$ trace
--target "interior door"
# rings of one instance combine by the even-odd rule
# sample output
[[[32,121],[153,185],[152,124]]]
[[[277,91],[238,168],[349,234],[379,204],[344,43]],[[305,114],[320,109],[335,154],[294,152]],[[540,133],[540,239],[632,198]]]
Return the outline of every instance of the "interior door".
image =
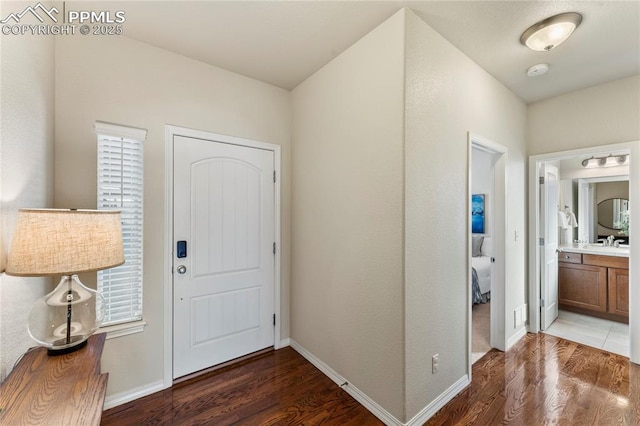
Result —
[[[558,213],[559,209],[558,202],[558,168],[547,164],[542,164],[541,175],[545,178],[541,184],[541,232],[543,236],[543,244],[541,244],[541,293],[542,297],[541,306],[541,329],[546,330],[558,316],[558,257],[557,253],[558,245]]]
[[[180,136],[173,136],[174,165],[173,234],[174,238],[173,259],[173,304],[174,310],[173,339],[174,357],[173,374],[176,378],[274,345],[274,275],[275,271],[274,174],[274,151]]]

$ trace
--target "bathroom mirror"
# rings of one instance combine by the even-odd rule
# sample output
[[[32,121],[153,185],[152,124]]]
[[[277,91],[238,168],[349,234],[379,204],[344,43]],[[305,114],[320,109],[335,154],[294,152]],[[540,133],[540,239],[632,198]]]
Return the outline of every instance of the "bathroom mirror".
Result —
[[[618,230],[622,229],[621,224],[629,209],[629,200],[620,198],[605,199],[597,204],[597,213],[598,223],[602,226],[611,229]]]
[[[617,175],[615,176],[596,176],[574,179],[574,183],[577,187],[577,201],[576,206],[578,214],[578,232],[577,239],[591,243],[596,243],[602,236],[606,237],[612,234],[623,236],[622,228],[614,228],[614,204],[618,205],[621,209],[615,213],[621,213],[623,202],[615,203],[611,200],[617,199],[625,200],[627,212],[629,208],[629,187],[629,175]],[[576,186],[570,188],[573,194]],[[618,226],[620,226],[618,218]]]

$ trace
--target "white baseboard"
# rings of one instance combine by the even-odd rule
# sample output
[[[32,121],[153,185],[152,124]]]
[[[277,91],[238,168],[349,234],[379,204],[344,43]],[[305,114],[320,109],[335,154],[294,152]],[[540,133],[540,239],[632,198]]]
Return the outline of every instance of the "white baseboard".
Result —
[[[290,346],[350,395],[357,401],[387,425],[400,426],[404,424],[374,401],[363,392],[357,388],[352,384],[348,383],[347,380],[326,364],[299,344],[294,340],[290,338]]]
[[[450,401],[459,393],[470,384],[470,378],[468,374],[466,374],[453,384],[445,391],[413,417],[410,421],[406,423],[406,426],[422,425]]]
[[[280,341],[277,345],[275,345],[274,349],[280,349],[285,347],[290,346],[290,338],[286,338],[281,340]]]
[[[510,348],[516,343],[523,337],[525,336],[527,332],[527,328],[523,326],[518,330],[517,330],[515,334],[508,339],[507,344],[506,351]]]
[[[104,410],[110,409],[123,404],[165,389],[163,380],[145,385],[126,391],[116,394],[105,397]]]
[[[417,426],[423,424],[445,405],[470,384],[470,376],[466,374],[453,384],[444,392],[440,395],[417,414],[408,423],[403,423],[379,405],[367,395],[352,384],[330,367],[294,340],[290,338],[290,346],[349,394],[357,401],[388,426]]]

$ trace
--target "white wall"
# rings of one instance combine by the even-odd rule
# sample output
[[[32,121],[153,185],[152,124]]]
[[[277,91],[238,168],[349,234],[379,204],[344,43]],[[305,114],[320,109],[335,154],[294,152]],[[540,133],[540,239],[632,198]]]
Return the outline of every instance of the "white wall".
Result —
[[[640,75],[611,82],[533,103],[528,106],[528,123],[527,150],[529,155],[557,152],[567,150],[640,140]]]
[[[403,419],[403,384],[403,146],[404,16],[398,13],[382,24],[292,91],[293,110],[292,287],[291,337],[398,419]]]
[[[51,207],[53,203],[54,144],[54,42],[52,37],[3,36],[0,52],[1,73],[0,96],[1,117],[0,152],[1,206],[0,257],[2,266],[0,270],[4,270],[6,253],[9,248],[15,225],[16,212],[20,208]],[[13,277],[3,274],[0,278],[0,382],[9,373],[15,362],[28,348],[36,344],[27,334],[27,318],[33,303],[50,291],[51,278],[27,278]],[[0,16],[6,16],[3,8]]]
[[[520,236],[508,241],[506,305],[508,313],[525,303],[525,155],[526,105],[407,9],[395,15],[293,91],[293,200],[292,337],[402,422],[410,420],[468,372],[467,345],[468,282],[467,259],[468,130],[508,147],[508,195],[507,234]],[[440,353],[440,373],[431,375],[431,355]],[[520,331],[507,321],[506,341]],[[403,27],[405,18],[405,45],[397,38]],[[397,356],[404,356],[404,371],[396,371],[403,363]],[[403,48],[405,78],[401,75]]]
[[[514,310],[526,301],[525,267],[526,191],[525,173],[526,155],[525,151],[526,107],[522,101],[443,38],[410,11],[407,15],[406,108],[405,256],[406,398],[406,417],[411,418],[468,373],[468,259],[468,154],[467,131],[472,132],[508,148],[507,158],[506,283],[505,301],[507,313],[505,336],[507,340],[517,333],[512,320]],[[440,360],[439,373],[431,374],[431,356],[438,353]]]
[[[146,129],[144,183],[145,187],[144,210],[144,319],[149,323],[143,333],[107,340],[102,360],[102,370],[109,373],[108,395],[117,394],[160,381],[163,377],[164,322],[163,311],[164,266],[163,259],[164,234],[165,154],[164,125],[169,124],[278,144],[282,146],[282,305],[284,309],[281,332],[283,338],[288,338],[290,209],[290,94],[286,91],[194,60],[123,37],[77,37],[56,38],[56,172],[55,203],[57,207],[96,208],[96,138],[93,132],[93,123],[98,120]]]

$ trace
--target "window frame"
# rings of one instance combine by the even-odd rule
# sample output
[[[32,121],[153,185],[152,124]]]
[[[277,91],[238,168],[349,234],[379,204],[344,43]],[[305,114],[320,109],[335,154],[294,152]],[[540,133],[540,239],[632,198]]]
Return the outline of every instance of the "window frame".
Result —
[[[107,332],[107,339],[135,333],[142,332],[146,323],[143,316],[143,271],[144,253],[143,249],[144,241],[144,176],[144,143],[146,139],[147,131],[142,129],[102,122],[97,121],[95,125],[97,156],[97,187],[96,196],[98,209],[121,209],[117,207],[101,207],[101,172],[103,168],[100,158],[100,144],[106,139],[110,139],[115,142],[118,138],[121,142],[128,142],[140,145],[140,157],[135,159],[139,164],[139,170],[140,185],[138,189],[140,198],[139,205],[135,212],[139,214],[139,226],[136,231],[139,236],[136,250],[139,254],[139,264],[134,274],[138,274],[138,290],[140,295],[138,308],[140,315],[102,326],[98,332]],[[100,290],[100,271],[97,280],[97,286]],[[127,252],[125,238],[125,257]],[[121,176],[125,174],[121,172]]]

